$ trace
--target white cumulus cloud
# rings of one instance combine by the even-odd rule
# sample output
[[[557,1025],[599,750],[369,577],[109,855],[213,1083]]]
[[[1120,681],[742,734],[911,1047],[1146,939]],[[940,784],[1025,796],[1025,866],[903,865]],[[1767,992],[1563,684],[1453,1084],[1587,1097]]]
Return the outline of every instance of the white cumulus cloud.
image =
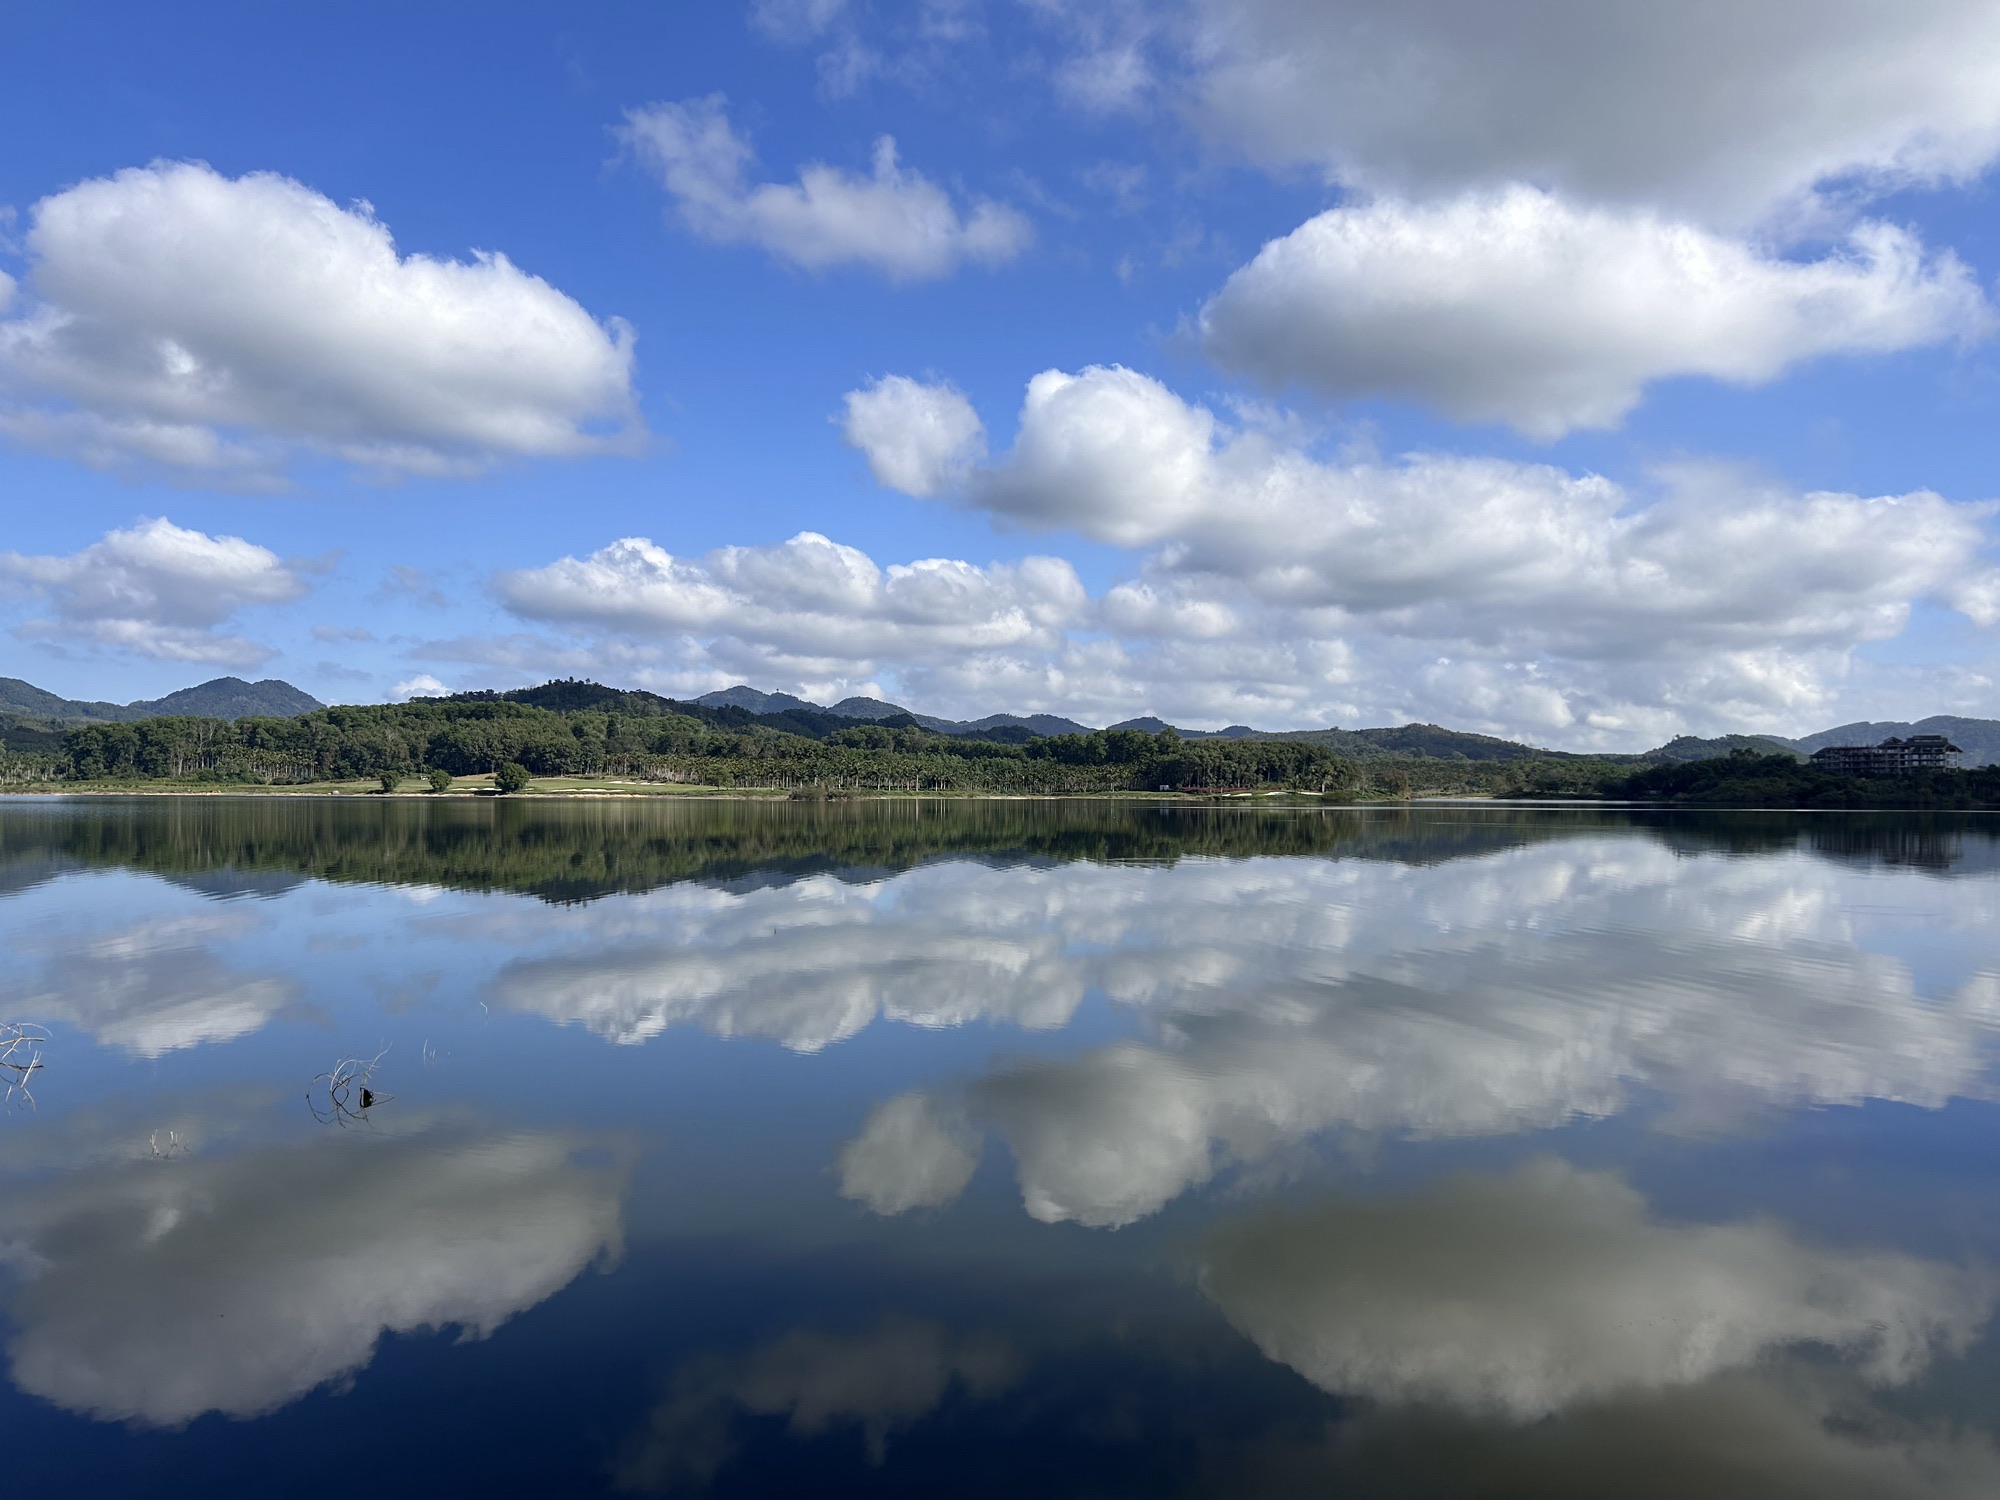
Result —
[[[969,464],[985,455],[985,428],[964,394],[948,384],[927,384],[892,374],[845,395],[844,439],[866,456],[875,479],[883,485],[918,497],[937,495],[962,476]]]
[[[1048,370],[1030,380],[1014,448],[970,477],[967,494],[973,504],[1030,525],[1070,528],[1124,546],[1164,544],[1156,565],[1175,574],[1208,574],[1254,582],[1263,598],[1377,616],[1408,629],[1440,613],[1489,612],[1481,627],[1560,632],[1564,617],[1600,642],[1609,628],[1627,643],[1635,631],[1734,637],[1739,645],[1892,631],[1912,594],[1959,594],[1967,580],[1985,576],[1986,506],[1954,505],[1927,493],[1881,498],[1790,494],[1730,470],[1690,466],[1671,472],[1665,494],[1650,504],[1611,481],[1543,465],[1420,454],[1398,462],[1319,460],[1307,446],[1253,424],[1234,428],[1147,376],[1119,367],[1092,367],[1075,374]]]
[[[272,654],[269,649],[241,636],[222,634],[218,627],[244,608],[290,602],[308,591],[305,581],[271,551],[238,537],[212,536],[157,518],[114,532],[68,557],[0,553],[0,585],[46,600],[52,613],[19,626],[16,632],[32,639],[110,647],[162,660],[254,667]]]
[[[754,152],[730,124],[720,94],[705,98],[657,104],[629,111],[619,135],[674,199],[683,222],[693,233],[722,243],[755,243],[774,255],[810,271],[858,263],[898,281],[933,279],[950,275],[965,263],[994,267],[1015,259],[1033,241],[1032,225],[1018,210],[991,200],[976,200],[963,215],[944,188],[899,164],[895,140],[885,135],[876,142],[871,172],[865,176],[817,162],[801,168],[797,183],[750,183],[745,179]]]
[[[398,254],[388,229],[365,203],[345,208],[298,182],[269,172],[229,178],[200,163],[160,163],[81,183],[34,205],[25,244],[31,264],[24,298],[0,331],[0,431],[111,467],[136,463],[231,483],[272,485],[293,452],[329,453],[381,472],[461,473],[515,456],[572,456],[629,449],[642,435],[631,390],[633,334],[618,320],[602,325],[571,298],[492,251],[461,261]]]
[[[1576,427],[1613,427],[1637,404],[1648,382],[1700,374],[1741,384],[1766,382],[1800,361],[1831,354],[1879,353],[1980,334],[1992,327],[1992,313],[1966,266],[1948,254],[1930,259],[1905,231],[1874,223],[1853,231],[1843,254],[1806,262],[1773,258],[1740,241],[1640,210],[1583,209],[1541,190],[1518,186],[1425,204],[1388,199],[1330,210],[1267,245],[1206,305],[1199,320],[1203,347],[1218,364],[1275,388],[1297,383],[1337,397],[1387,395],[1423,401],[1460,420],[1507,422],[1536,438],[1555,438]]]
[[[1880,187],[1970,179],[2000,153],[2000,14],[1982,0],[1916,0],[1888,7],[1870,0],[1782,0],[1749,6],[1708,0],[1676,5],[1570,0],[1525,7],[1475,0],[1199,0],[1161,8],[1158,45],[1209,137],[1267,164],[1315,163],[1341,182],[1372,191],[1429,196],[1512,181],[1538,182],[1594,202],[1647,203],[1713,223],[1748,223],[1795,205],[1822,186],[1844,180]]]
[[[1183,640],[1371,643],[1361,674],[1441,670],[1439,702],[1450,702],[1453,660],[1512,665],[1584,703],[1687,707],[1722,681],[1735,681],[1731,712],[1763,699],[1766,710],[1807,708],[1853,646],[1898,634],[1918,600],[1936,600],[1983,623],[1991,618],[1990,505],[1954,504],[1927,492],[1881,497],[1791,492],[1741,471],[1693,464],[1662,471],[1654,494],[1546,465],[1421,453],[1398,460],[1328,460],[1278,426],[1227,422],[1136,371],[1098,366],[1076,373],[1048,370],[1030,380],[1013,448],[968,475],[963,497],[1000,517],[1152,551],[1139,578],[1106,597],[1106,619]],[[1396,661],[1400,643],[1428,643],[1430,654]]]
[[[882,568],[858,550],[806,531],[776,546],[722,548],[698,560],[677,558],[645,538],[625,538],[581,559],[565,558],[541,568],[504,573],[496,582],[501,599],[518,616],[581,628],[606,628],[644,639],[693,639],[718,668],[788,678],[866,680],[878,661],[917,664],[963,654],[1053,647],[1086,607],[1086,595],[1070,564],[1041,556],[986,566],[936,558]]]
[[[1743,469],[1687,461],[1630,486],[1548,465],[1420,452],[1395,459],[1327,455],[1297,423],[1251,409],[1228,418],[1131,369],[1094,367],[1032,378],[1010,449],[975,462],[981,424],[956,390],[892,377],[854,393],[848,432],[888,482],[971,505],[1007,522],[1070,530],[1135,551],[1128,574],[1091,597],[1069,563],[1046,556],[983,566],[944,558],[887,566],[817,533],[684,559],[641,537],[499,577],[498,596],[519,617],[560,627],[567,640],[524,641],[506,660],[518,671],[617,671],[664,692],[689,693],[744,680],[805,695],[888,694],[930,713],[1056,712],[1103,724],[1152,712],[1195,727],[1287,727],[1433,720],[1572,748],[1643,749],[1685,729],[1807,732],[1863,706],[1876,688],[1856,652],[1904,633],[1918,607],[1950,608],[1983,625],[1997,618],[1991,504],[1950,502],[1935,494],[1797,493]]]

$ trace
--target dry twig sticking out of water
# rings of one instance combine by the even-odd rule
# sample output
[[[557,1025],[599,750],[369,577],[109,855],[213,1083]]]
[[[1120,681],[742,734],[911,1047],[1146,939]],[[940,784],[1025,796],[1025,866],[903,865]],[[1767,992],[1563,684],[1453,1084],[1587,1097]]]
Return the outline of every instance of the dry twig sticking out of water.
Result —
[[[337,1123],[344,1126],[350,1122],[369,1123],[365,1112],[394,1097],[371,1086],[374,1072],[389,1048],[385,1047],[372,1058],[345,1057],[337,1061],[332,1069],[315,1077],[306,1094],[307,1101],[316,1119],[323,1123]]]
[[[0,1069],[5,1073],[0,1078],[5,1087],[4,1102],[11,1107],[17,1095],[32,1108],[36,1102],[31,1090],[32,1073],[43,1068],[41,1047],[49,1041],[49,1034],[41,1026],[25,1023],[0,1023]]]

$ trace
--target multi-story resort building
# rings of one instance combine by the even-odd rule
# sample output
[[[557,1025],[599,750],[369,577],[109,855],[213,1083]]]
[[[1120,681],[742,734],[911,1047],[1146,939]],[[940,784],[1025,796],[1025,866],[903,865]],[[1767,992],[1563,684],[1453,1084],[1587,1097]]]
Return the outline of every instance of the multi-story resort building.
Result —
[[[1815,767],[1837,774],[1864,776],[1898,776],[1920,771],[1954,769],[1961,750],[1944,735],[1926,734],[1900,738],[1889,738],[1874,746],[1829,746],[1813,753],[1811,760]]]

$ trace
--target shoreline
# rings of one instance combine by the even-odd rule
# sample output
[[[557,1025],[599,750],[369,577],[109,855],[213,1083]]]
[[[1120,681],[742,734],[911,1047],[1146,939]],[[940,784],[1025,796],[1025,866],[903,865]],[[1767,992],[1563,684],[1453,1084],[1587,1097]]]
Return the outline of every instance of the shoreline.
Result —
[[[1370,810],[1448,807],[1545,810],[1590,809],[1665,812],[1818,813],[2000,813],[2000,808],[1906,805],[1845,806],[1645,801],[1577,796],[1507,797],[1465,793],[1332,801],[1319,794],[1280,790],[1201,793],[1141,791],[1020,792],[946,789],[933,791],[860,790],[800,798],[783,789],[711,787],[669,783],[642,789],[628,785],[532,788],[505,794],[477,785],[442,792],[406,791],[387,793],[368,783],[317,783],[286,787],[197,784],[102,786],[33,785],[0,789],[0,801],[161,797],[199,798],[369,800],[404,802],[585,802],[671,800],[691,802],[751,802],[808,806],[870,802],[963,801],[1042,802],[1098,801],[1186,807],[1228,805],[1334,810]]]
[[[1296,806],[1405,806],[1415,802],[1490,802],[1493,798],[1459,795],[1429,798],[1369,799],[1332,803],[1315,794],[1280,790],[1206,793],[1166,793],[1135,790],[1057,792],[1033,792],[949,789],[910,791],[866,789],[799,798],[786,789],[677,786],[648,789],[617,787],[532,788],[506,795],[486,788],[455,789],[445,792],[407,791],[387,792],[359,783],[245,787],[192,784],[112,786],[0,786],[0,798],[203,797],[361,799],[405,802],[622,800],[745,801],[792,803],[808,806],[869,801],[963,800],[1043,801],[1110,800],[1175,805],[1233,802],[1272,802]]]

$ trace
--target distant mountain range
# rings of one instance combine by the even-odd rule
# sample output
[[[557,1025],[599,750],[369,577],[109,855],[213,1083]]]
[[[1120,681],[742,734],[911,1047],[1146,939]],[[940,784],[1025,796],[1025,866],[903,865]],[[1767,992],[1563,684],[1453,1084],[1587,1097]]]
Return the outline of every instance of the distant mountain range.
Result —
[[[1060,716],[1044,714],[1029,715],[995,714],[976,721],[953,721],[922,714],[873,698],[850,697],[828,707],[782,693],[764,693],[743,684],[702,695],[692,701],[706,707],[737,707],[760,716],[801,711],[865,721],[907,718],[926,729],[946,734],[969,735],[1016,728],[1037,736],[1092,732],[1090,727]]]
[[[1156,733],[1172,728],[1184,738],[1282,738],[1315,741],[1354,757],[1413,755],[1499,761],[1530,758],[1586,758],[1574,752],[1551,751],[1520,742],[1428,724],[1357,730],[1263,731],[1241,724],[1214,731],[1181,729],[1153,716],[1125,720],[1106,727]],[[2000,720],[1936,716],[1914,723],[1856,722],[1795,740],[1777,736],[1735,734],[1709,738],[1682,736],[1641,755],[1609,757],[1614,759],[1686,761],[1725,755],[1740,747],[1767,754],[1790,752],[1802,758],[1827,745],[1873,743],[1889,737],[1934,733],[1947,734],[1963,751],[1967,767],[2000,762]],[[952,721],[921,714],[876,698],[851,697],[827,707],[784,693],[763,693],[744,684],[693,699],[702,706],[739,708],[759,716],[803,713],[871,721],[906,717],[925,728],[958,735],[989,735],[1011,729],[1038,735],[1090,732],[1090,727],[1059,716],[997,714],[973,721]]]
[[[66,723],[95,722],[127,722],[156,717],[178,715],[233,719],[248,717],[293,717],[327,706],[283,680],[269,679],[253,683],[234,677],[221,677],[159,698],[123,704],[65,699],[17,678],[0,678],[0,712]]]
[[[127,722],[170,714],[222,718],[293,717],[327,706],[281,679],[250,682],[224,676],[156,699],[123,704],[65,699],[20,679],[0,678],[0,708],[6,744],[17,749],[53,747],[57,728],[88,722]],[[767,693],[741,684],[690,700],[725,722],[752,722],[818,737],[851,723],[911,723],[935,732],[1015,743],[1042,736],[1093,732],[1092,727],[1058,715],[997,713],[971,721],[946,720],[879,699],[855,696],[825,706],[785,693]],[[1172,728],[1184,738],[1284,738],[1315,742],[1357,758],[1409,755],[1501,761],[1532,758],[1587,758],[1576,754],[1429,724],[1354,730],[1261,731],[1241,724],[1214,731],[1180,729],[1150,715],[1107,726],[1153,734]],[[1942,733],[1962,748],[1966,767],[2000,763],[2000,720],[1939,715],[1913,722],[1855,722],[1796,739],[1765,735],[1682,736],[1643,754],[1605,757],[1633,761],[1691,761],[1729,754],[1736,749],[1804,756],[1831,744],[1871,744],[1893,736]],[[668,713],[686,705],[643,690],[619,690],[588,681],[564,680],[509,692],[451,694],[458,699],[504,699],[562,711]]]

